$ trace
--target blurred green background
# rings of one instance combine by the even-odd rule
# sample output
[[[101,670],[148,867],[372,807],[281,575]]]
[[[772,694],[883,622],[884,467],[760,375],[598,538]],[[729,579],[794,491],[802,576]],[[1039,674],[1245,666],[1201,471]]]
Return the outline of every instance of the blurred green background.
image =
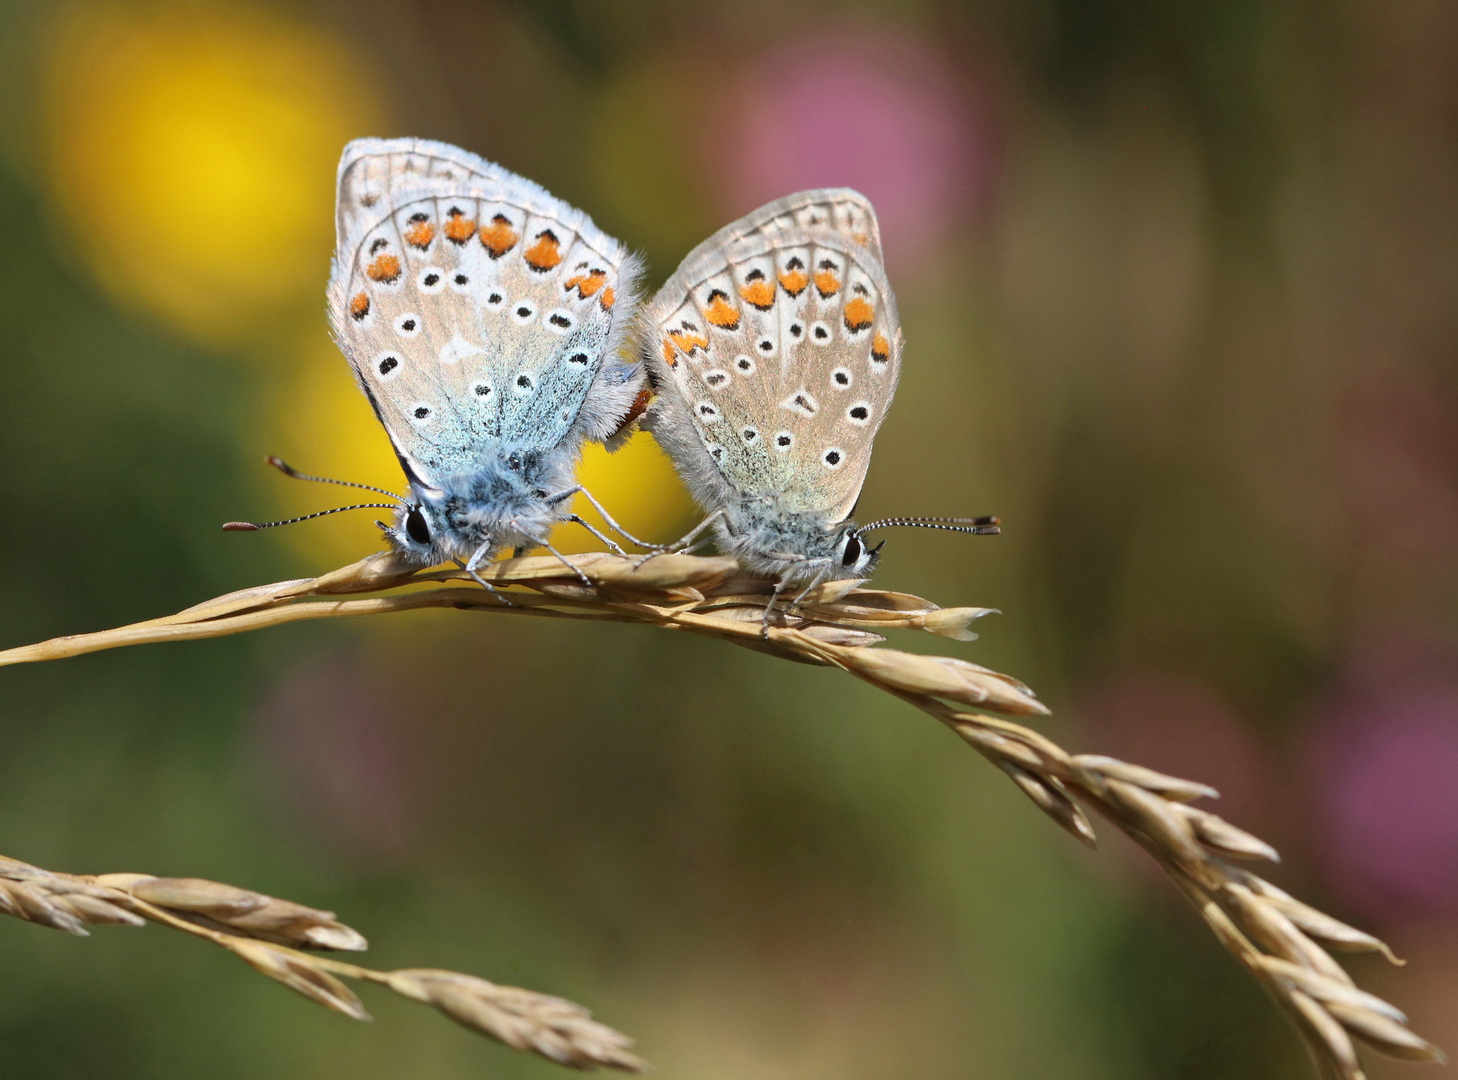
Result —
[[[851,184],[877,203],[908,345],[900,395],[880,438],[860,513],[1002,514],[1006,533],[990,541],[908,531],[891,536],[877,584],[1002,610],[959,655],[1026,678],[1056,711],[1042,727],[1074,749],[1115,754],[1217,785],[1223,814],[1283,849],[1277,882],[1392,941],[1408,969],[1354,960],[1358,980],[1408,1010],[1421,1034],[1458,1046],[1458,6],[1439,0],[1022,0],[719,4],[549,2],[5,3],[0,9],[0,455],[0,645],[158,616],[235,587],[321,572],[378,546],[368,514],[259,535],[222,535],[221,521],[317,510],[328,496],[266,470],[265,453],[348,479],[398,482],[386,443],[325,332],[334,163],[349,137],[408,134],[453,141],[540,181],[646,255],[655,286],[704,235],[763,201],[810,185]],[[1284,1078],[1309,1075],[1295,1036],[1153,869],[1107,828],[1101,854],[1078,848],[963,745],[923,717],[840,676],[662,632],[433,613],[117,652],[0,673],[0,851],[54,869],[208,876],[334,910],[371,937],[377,966],[448,966],[579,999],[631,1034],[663,1078]],[[159,930],[103,930],[86,942],[11,921],[0,926],[0,1075],[18,1077],[550,1077],[560,1070],[488,1044],[418,1007],[369,993],[370,1027],[325,1013],[203,945]],[[691,514],[663,455],[643,435],[620,457],[588,456],[584,474],[630,527],[666,538]],[[1372,1061],[1374,1078],[1413,1068]]]

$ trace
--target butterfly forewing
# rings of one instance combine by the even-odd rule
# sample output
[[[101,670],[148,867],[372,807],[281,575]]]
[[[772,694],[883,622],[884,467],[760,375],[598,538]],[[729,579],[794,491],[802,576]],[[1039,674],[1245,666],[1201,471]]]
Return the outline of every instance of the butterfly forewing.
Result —
[[[611,350],[618,292],[631,286],[631,267],[623,247],[599,231],[585,215],[504,169],[452,147],[413,140],[363,140],[348,149],[340,166],[336,263],[329,293],[335,334],[393,441],[425,479],[468,469],[486,440],[510,437],[515,443],[547,449],[558,445],[577,422],[594,379]]]
[[[863,485],[875,433],[892,398],[899,373],[900,335],[895,303],[881,264],[878,231],[871,205],[852,191],[805,192],[768,206],[726,228],[691,254],[650,305],[649,314],[656,336],[647,355],[671,421],[665,436],[691,429],[696,439],[679,438],[678,452],[698,455],[703,469],[722,482],[708,485],[720,495],[773,496],[787,511],[819,513],[832,523],[848,516]]]

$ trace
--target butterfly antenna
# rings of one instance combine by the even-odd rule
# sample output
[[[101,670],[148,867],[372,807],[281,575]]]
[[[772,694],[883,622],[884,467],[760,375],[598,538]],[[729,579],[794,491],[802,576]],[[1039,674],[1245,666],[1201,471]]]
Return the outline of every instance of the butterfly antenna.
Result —
[[[1000,520],[996,515],[972,518],[930,517],[906,517],[879,520],[860,527],[856,531],[857,536],[874,529],[897,526],[926,528],[960,532],[976,535],[1000,535]]]
[[[403,497],[388,490],[365,484],[321,477],[303,473],[290,466],[279,457],[270,455],[266,460],[268,464],[274,467],[287,476],[295,479],[332,484],[377,492],[395,499],[402,503],[408,501]]]
[[[341,512],[366,508],[399,509],[393,504],[358,504],[321,511],[290,519],[261,523],[235,521],[225,523],[222,527],[224,531],[255,531],[309,520]]]

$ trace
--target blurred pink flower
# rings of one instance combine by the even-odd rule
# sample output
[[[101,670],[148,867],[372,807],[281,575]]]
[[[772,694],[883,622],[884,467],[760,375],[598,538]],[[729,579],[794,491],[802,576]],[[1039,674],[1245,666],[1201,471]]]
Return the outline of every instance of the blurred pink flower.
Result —
[[[959,234],[989,179],[992,156],[983,118],[974,111],[947,60],[935,43],[895,30],[886,29],[803,38],[765,53],[738,77],[726,125],[714,127],[713,181],[721,186],[721,201],[734,216],[791,192],[814,187],[849,186],[868,196],[876,207],[889,259],[915,264],[947,236]]]
[[[1433,682],[1388,688],[1380,695],[1349,695],[1323,712],[1313,726],[1308,747],[1316,802],[1315,845],[1333,885],[1349,903],[1376,916],[1403,917],[1458,909],[1458,683]]]
[[[399,714],[365,665],[351,658],[304,666],[281,681],[257,713],[254,740],[265,787],[285,823],[331,843],[341,843],[360,856],[398,853],[409,847],[415,815],[410,804],[401,733],[388,719]]]

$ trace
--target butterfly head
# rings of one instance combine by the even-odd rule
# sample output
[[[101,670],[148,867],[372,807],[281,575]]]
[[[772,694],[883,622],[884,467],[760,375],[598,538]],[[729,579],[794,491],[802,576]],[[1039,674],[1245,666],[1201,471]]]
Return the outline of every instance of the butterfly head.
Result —
[[[862,539],[854,523],[846,522],[837,530],[832,572],[829,576],[835,579],[865,579],[870,577],[878,562],[885,541],[872,545]]]
[[[411,561],[425,566],[456,559],[479,564],[505,549],[520,546],[536,547],[545,541],[552,527],[566,516],[570,500],[551,497],[570,486],[570,468],[565,478],[557,455],[545,454],[534,448],[504,448],[470,470],[427,484],[412,475],[410,487],[414,498],[398,508],[394,525],[385,529],[396,549]]]

